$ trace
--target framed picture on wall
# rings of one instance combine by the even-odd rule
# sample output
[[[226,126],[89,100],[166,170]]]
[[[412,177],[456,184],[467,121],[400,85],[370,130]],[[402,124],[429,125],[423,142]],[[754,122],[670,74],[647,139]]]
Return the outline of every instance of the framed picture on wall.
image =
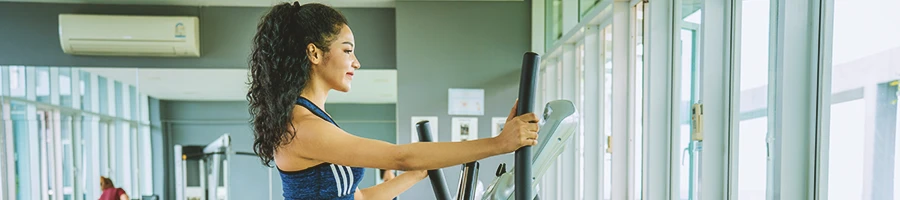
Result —
[[[453,88],[448,89],[448,115],[458,115],[479,116],[484,115],[484,89],[475,89]]]
[[[491,125],[492,131],[492,137],[495,137],[499,135],[502,131],[507,119],[506,117],[494,117],[493,116]]]
[[[451,121],[452,126],[451,131],[451,140],[455,142],[461,141],[465,141],[478,139],[478,127],[477,118],[473,117],[454,117]]]

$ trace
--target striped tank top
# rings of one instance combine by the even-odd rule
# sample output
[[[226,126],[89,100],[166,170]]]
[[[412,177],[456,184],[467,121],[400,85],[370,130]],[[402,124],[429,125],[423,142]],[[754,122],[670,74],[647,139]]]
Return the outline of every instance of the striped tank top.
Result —
[[[345,166],[329,163],[323,163],[312,167],[298,171],[289,172],[278,169],[282,180],[283,190],[283,195],[286,200],[352,200],[359,184],[363,178],[364,174],[364,168],[352,167]],[[304,107],[319,117],[339,127],[333,120],[322,110],[306,98],[300,97],[296,103]]]

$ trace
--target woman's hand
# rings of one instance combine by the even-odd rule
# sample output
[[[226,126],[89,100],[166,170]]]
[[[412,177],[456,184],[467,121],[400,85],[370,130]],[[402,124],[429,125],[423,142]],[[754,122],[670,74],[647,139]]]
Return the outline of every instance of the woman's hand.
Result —
[[[518,100],[517,100],[511,111],[505,124],[502,132],[495,138],[497,142],[502,148],[504,153],[508,153],[516,150],[524,146],[536,145],[538,136],[537,133],[539,129],[537,116],[533,113],[528,113],[518,116],[514,116],[517,108]]]

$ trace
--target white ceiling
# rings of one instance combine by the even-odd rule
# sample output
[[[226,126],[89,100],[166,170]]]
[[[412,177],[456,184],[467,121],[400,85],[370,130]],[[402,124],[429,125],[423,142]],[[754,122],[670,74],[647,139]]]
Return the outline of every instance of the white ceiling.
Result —
[[[146,69],[124,68],[81,68],[82,70],[135,86],[143,93],[156,98],[164,100],[207,101],[244,101],[247,91],[248,71],[244,69]],[[397,103],[397,79],[396,70],[358,70],[354,78],[350,92],[345,93],[334,91],[330,91],[328,99],[328,103],[360,103],[364,104],[387,103]]]
[[[245,7],[268,7],[283,2],[293,2],[297,0],[0,0],[0,1],[15,2],[55,3],[91,4],[109,4],[132,5],[166,5],[189,6],[222,6]],[[300,0],[301,3],[316,2],[321,3],[335,7],[394,7],[395,0]]]

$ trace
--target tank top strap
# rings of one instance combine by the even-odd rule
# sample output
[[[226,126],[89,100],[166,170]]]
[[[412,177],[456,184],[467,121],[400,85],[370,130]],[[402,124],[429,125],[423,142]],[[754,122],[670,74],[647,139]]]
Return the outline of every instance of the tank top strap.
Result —
[[[299,105],[304,107],[317,116],[330,123],[338,127],[340,126],[328,115],[320,108],[314,104],[309,100],[303,97],[299,97],[296,102]]]

